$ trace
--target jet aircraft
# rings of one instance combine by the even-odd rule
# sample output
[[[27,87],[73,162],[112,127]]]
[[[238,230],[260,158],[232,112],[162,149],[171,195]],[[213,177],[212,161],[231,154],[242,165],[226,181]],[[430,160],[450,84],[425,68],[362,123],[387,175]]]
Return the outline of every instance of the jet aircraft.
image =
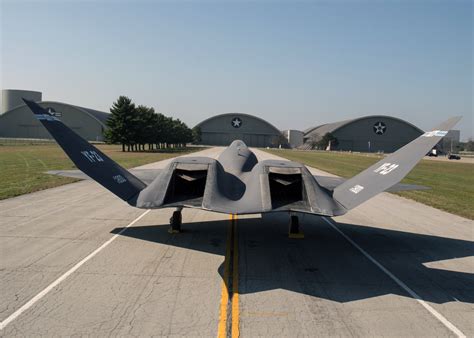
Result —
[[[48,172],[58,175],[83,179],[92,179],[132,206],[145,209],[176,208],[170,220],[170,231],[180,231],[182,221],[181,212],[182,208],[194,208],[230,214],[249,214],[279,212],[288,212],[290,216],[290,233],[298,233],[298,213],[307,213],[325,216],[335,216],[342,215],[383,191],[394,191],[426,189],[426,187],[399,183],[425,155],[431,149],[437,144],[461,118],[453,117],[399,149],[350,179],[322,176],[313,176],[303,164],[284,160],[272,160],[258,161],[254,153],[241,140],[236,140],[215,159],[207,157],[178,157],[172,160],[165,169],[132,169],[128,171],[112,160],[65,125],[55,116],[33,101],[23,99],[29,108],[62,148],[79,170]]]

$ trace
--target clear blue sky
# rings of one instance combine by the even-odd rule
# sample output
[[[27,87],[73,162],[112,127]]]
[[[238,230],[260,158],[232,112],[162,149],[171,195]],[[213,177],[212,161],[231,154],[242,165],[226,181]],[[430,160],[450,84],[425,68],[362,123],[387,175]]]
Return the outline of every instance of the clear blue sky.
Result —
[[[388,114],[405,119],[424,129],[430,128],[449,116],[464,115],[460,125],[463,140],[473,135],[473,1],[348,1],[288,2],[278,1],[222,2],[40,1],[29,2],[1,0],[1,88],[42,90],[44,99],[61,101],[106,111],[119,95],[128,95],[137,103],[153,106],[160,112],[180,118],[191,126],[212,115],[228,112],[244,112],[265,118],[279,128],[303,129],[315,125],[370,114]]]

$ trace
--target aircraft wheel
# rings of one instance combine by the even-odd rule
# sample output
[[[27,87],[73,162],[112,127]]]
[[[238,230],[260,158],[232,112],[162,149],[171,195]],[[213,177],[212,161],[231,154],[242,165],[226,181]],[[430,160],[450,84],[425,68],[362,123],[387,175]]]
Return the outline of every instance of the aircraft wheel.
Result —
[[[178,211],[174,211],[172,216],[170,219],[170,224],[169,233],[177,233],[181,232],[182,216],[182,214],[180,210]]]
[[[289,238],[297,238],[299,239],[304,238],[304,235],[301,231],[300,233],[299,221],[299,217],[296,215],[290,215],[289,226]]]

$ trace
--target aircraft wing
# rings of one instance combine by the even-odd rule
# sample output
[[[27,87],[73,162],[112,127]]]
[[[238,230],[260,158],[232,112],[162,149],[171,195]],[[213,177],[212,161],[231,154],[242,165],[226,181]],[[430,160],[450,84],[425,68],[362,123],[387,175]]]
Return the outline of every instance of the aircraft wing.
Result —
[[[80,170],[51,170],[44,173],[59,176],[72,178],[82,180],[90,180],[91,178]]]
[[[427,132],[390,155],[384,158],[367,169],[336,187],[334,190],[333,198],[339,203],[349,210],[357,206],[378,194],[392,187],[403,179],[424,156],[451,130],[462,117],[453,117],[432,130]]]
[[[314,177],[318,184],[326,189],[332,191],[338,186],[348,180],[340,177],[320,176],[314,175]],[[389,192],[394,192],[414,190],[430,190],[431,188],[426,186],[400,183],[398,183],[390,187],[384,191]]]
[[[161,173],[162,169],[131,169],[128,171],[137,178],[148,185]],[[90,177],[80,170],[52,170],[45,172],[48,174],[60,176],[67,177],[84,180],[90,180]]]
[[[282,160],[267,160],[259,162],[255,156],[242,141],[236,140],[215,159],[206,157],[180,157],[172,159],[166,168],[159,171],[137,169],[130,172],[123,168],[71,130],[59,120],[33,101],[25,100],[25,102],[62,148],[80,171],[55,171],[54,174],[82,179],[91,178],[134,207],[150,209],[173,207],[190,207],[219,212],[237,214],[249,214],[271,212],[302,212],[330,216],[341,215],[379,193],[386,190],[395,191],[419,189],[420,186],[397,184],[416,164],[447,132],[460,118],[454,118],[449,120],[434,130],[425,134],[351,179],[345,180],[340,178],[314,177],[303,164]]]

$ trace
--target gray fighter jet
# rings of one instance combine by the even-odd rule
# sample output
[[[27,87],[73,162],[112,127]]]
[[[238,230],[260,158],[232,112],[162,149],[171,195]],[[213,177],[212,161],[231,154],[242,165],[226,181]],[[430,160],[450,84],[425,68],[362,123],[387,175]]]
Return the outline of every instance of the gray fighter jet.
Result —
[[[34,102],[24,99],[25,102],[66,153],[80,171],[57,171],[49,173],[83,179],[92,179],[132,206],[145,209],[152,209],[173,207],[177,209],[170,220],[172,231],[179,231],[181,226],[181,208],[194,208],[230,214],[249,214],[275,212],[290,212],[290,233],[298,232],[298,213],[308,213],[326,216],[335,216],[342,215],[378,194],[384,191],[418,190],[426,187],[399,183],[424,156],[461,118],[453,117],[431,131],[427,132],[395,152],[350,179],[321,176],[313,176],[304,165],[292,161],[274,160],[258,161],[254,153],[241,141],[235,141],[216,159],[205,157],[180,157],[173,159],[166,169],[156,170],[126,170],[79,136],[54,116]]]

